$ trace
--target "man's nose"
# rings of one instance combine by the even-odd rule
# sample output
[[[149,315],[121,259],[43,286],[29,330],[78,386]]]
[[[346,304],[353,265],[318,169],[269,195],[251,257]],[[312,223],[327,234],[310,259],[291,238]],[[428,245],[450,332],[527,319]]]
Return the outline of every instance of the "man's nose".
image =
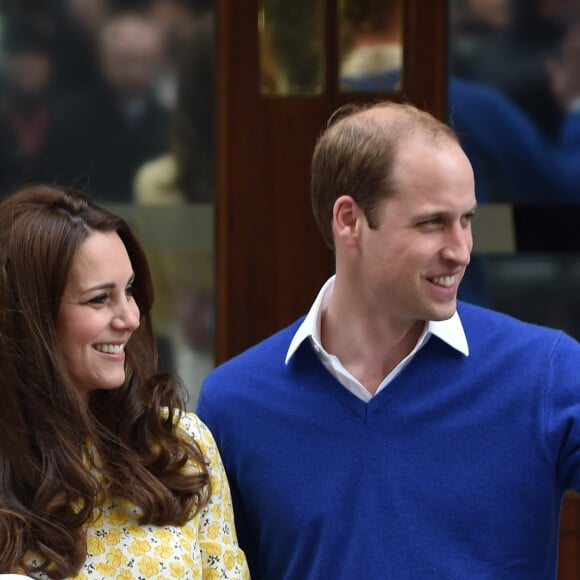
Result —
[[[461,265],[465,266],[469,264],[473,242],[472,235],[470,227],[462,227],[460,223],[450,228],[443,251],[443,257],[447,260],[451,260]]]

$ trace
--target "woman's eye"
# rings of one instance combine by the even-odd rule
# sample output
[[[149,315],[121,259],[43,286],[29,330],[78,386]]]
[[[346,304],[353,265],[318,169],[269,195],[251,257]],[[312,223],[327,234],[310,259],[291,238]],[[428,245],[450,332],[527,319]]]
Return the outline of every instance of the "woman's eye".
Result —
[[[134,284],[131,284],[127,286],[126,291],[126,295],[132,297],[136,294],[135,293],[136,289]]]
[[[101,305],[105,304],[106,300],[107,300],[108,296],[107,294],[102,294],[97,296],[96,296],[88,301],[89,304],[100,305]]]

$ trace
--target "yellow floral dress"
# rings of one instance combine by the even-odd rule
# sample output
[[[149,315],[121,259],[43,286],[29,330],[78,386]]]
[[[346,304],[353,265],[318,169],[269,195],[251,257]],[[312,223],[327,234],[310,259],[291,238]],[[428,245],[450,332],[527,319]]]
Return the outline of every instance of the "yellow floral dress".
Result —
[[[212,494],[208,505],[183,526],[172,526],[138,525],[141,509],[125,499],[111,498],[106,501],[100,517],[88,528],[87,537],[88,548],[86,562],[74,580],[148,580],[161,579],[210,580],[216,579],[249,580],[249,575],[245,555],[238,546],[234,525],[231,499],[228,482],[216,444],[208,428],[192,413],[187,413],[182,416],[180,425],[198,444],[208,464],[212,488]]]

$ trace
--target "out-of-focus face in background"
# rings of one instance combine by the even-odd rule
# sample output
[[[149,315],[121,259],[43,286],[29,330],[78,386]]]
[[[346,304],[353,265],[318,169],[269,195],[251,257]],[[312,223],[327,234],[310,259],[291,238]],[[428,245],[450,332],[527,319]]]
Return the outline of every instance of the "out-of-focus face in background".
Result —
[[[14,95],[25,99],[43,95],[51,82],[53,73],[53,67],[49,56],[44,52],[32,51],[24,51],[8,55],[5,64],[5,73],[8,86],[10,90]]]
[[[559,20],[565,22],[580,16],[580,0],[539,0],[538,5],[539,12],[542,17],[548,20]]]
[[[172,42],[176,44],[186,41],[190,38],[195,26],[197,19],[192,8],[187,3],[173,0],[156,0],[152,5],[150,12],[151,17],[159,24],[163,31],[166,42]]]
[[[163,48],[162,37],[159,27],[152,21],[135,14],[126,14],[113,19],[107,23],[101,32],[99,39],[99,53],[101,72],[109,88],[119,96],[123,98],[139,98],[151,93],[158,76],[163,57]]]
[[[491,26],[497,28],[501,28],[507,25],[511,16],[510,12],[511,8],[509,0],[469,0],[467,4],[472,15]]]
[[[84,31],[91,34],[97,30],[105,20],[107,14],[108,4],[106,0],[65,0],[64,4],[66,13],[77,26]]]

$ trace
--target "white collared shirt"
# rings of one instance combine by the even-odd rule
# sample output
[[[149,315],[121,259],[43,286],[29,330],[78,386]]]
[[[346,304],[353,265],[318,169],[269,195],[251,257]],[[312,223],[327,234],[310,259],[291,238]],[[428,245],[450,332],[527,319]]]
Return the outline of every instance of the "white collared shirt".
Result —
[[[341,363],[337,357],[328,353],[321,344],[321,320],[323,312],[327,309],[333,290],[336,276],[332,276],[322,287],[310,310],[291,341],[285,360],[286,365],[304,340],[309,339],[317,355],[327,370],[346,388],[353,394],[365,402],[369,401],[373,396]],[[450,319],[442,321],[428,321],[413,350],[383,379],[376,392],[376,395],[383,389],[405,368],[420,349],[425,345],[433,334],[453,348],[468,357],[469,351],[466,336],[458,314],[456,311]]]

